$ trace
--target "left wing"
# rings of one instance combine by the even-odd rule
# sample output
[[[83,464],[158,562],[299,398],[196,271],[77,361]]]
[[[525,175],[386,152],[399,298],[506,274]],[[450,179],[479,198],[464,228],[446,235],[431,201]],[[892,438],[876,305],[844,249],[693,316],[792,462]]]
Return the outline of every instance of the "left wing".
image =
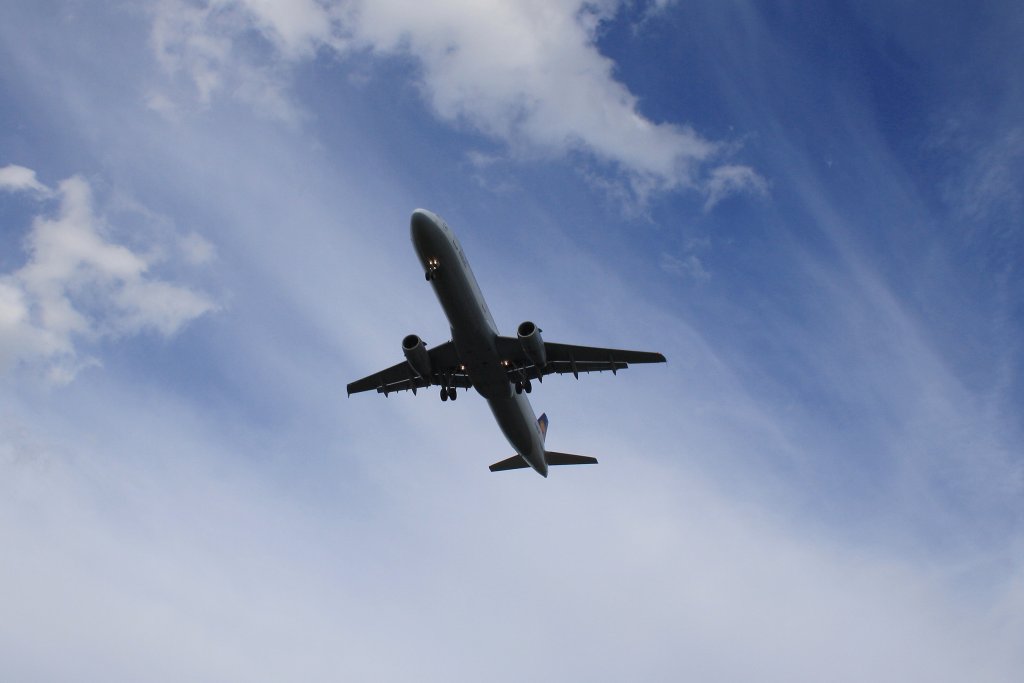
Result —
[[[497,347],[502,359],[509,362],[509,376],[513,379],[536,379],[549,374],[562,374],[571,373],[578,378],[579,373],[610,371],[614,373],[621,369],[626,369],[630,363],[663,363],[667,360],[661,353],[625,350],[544,342],[546,365],[539,370],[526,355],[519,338],[498,336]]]
[[[373,390],[386,395],[392,392],[412,390],[415,394],[417,389],[441,384],[442,377],[446,377],[448,386],[463,388],[472,387],[469,377],[461,370],[453,343],[449,341],[428,350],[432,374],[428,377],[421,377],[414,371],[407,361],[403,361],[393,366],[347,385],[348,395]]]

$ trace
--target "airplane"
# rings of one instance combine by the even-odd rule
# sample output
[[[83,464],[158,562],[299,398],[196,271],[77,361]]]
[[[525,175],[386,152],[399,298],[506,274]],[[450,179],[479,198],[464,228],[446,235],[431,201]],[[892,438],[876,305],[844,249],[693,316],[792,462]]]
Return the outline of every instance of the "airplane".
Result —
[[[615,374],[632,363],[667,362],[661,353],[569,345],[542,341],[541,329],[530,320],[518,325],[516,337],[500,336],[458,239],[443,219],[430,211],[416,208],[411,217],[411,239],[427,281],[431,284],[450,325],[452,339],[428,350],[424,341],[415,334],[406,335],[401,343],[405,361],[347,385],[348,395],[373,390],[388,396],[392,392],[439,386],[441,401],[456,401],[459,389],[474,388],[486,401],[516,455],[489,466],[492,472],[531,467],[546,479],[549,465],[596,464],[597,458],[545,450],[548,416],[536,417],[526,395],[532,393],[532,379],[542,382],[545,375],[572,373],[578,381],[580,373],[610,371]]]

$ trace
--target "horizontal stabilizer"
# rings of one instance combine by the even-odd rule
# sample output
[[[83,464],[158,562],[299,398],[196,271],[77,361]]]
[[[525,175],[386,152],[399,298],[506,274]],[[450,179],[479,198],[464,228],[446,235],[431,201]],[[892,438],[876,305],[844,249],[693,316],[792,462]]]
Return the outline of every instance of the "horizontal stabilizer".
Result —
[[[594,457],[549,451],[545,451],[546,462],[549,466],[562,465],[597,464],[598,460]]]
[[[489,470],[493,472],[531,467],[530,466],[523,457],[518,454],[504,460],[489,466]]]
[[[597,464],[598,460],[594,457],[549,451],[545,451],[545,456],[548,466],[564,465]],[[525,468],[531,467],[521,455],[514,455],[509,458],[489,466],[490,471],[494,472]]]

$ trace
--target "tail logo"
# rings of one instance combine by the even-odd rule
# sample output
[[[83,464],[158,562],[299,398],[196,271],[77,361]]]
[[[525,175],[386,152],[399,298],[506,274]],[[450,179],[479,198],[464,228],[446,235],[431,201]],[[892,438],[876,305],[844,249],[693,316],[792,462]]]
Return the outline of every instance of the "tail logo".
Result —
[[[546,440],[546,435],[548,427],[548,419],[545,412],[539,417],[538,421],[538,425],[542,440],[542,442]]]

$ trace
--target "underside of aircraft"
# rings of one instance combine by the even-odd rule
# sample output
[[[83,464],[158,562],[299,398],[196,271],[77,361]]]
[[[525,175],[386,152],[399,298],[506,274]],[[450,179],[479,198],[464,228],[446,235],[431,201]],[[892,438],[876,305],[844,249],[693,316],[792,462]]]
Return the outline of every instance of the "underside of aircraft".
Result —
[[[581,373],[622,371],[632,363],[663,363],[667,359],[660,353],[544,342],[540,328],[530,320],[518,325],[516,337],[500,336],[464,253],[454,233],[438,215],[418,208],[411,218],[411,237],[426,280],[432,287],[448,319],[453,338],[430,349],[418,335],[408,334],[400,344],[406,360],[347,385],[348,395],[372,390],[384,394],[438,387],[441,401],[457,400],[459,389],[474,389],[486,399],[499,426],[517,454],[490,466],[491,472],[531,467],[546,478],[549,465],[595,464],[596,458],[545,450],[548,419],[544,414],[537,420],[526,395],[532,393],[534,384],[553,374],[571,374],[578,379]]]

